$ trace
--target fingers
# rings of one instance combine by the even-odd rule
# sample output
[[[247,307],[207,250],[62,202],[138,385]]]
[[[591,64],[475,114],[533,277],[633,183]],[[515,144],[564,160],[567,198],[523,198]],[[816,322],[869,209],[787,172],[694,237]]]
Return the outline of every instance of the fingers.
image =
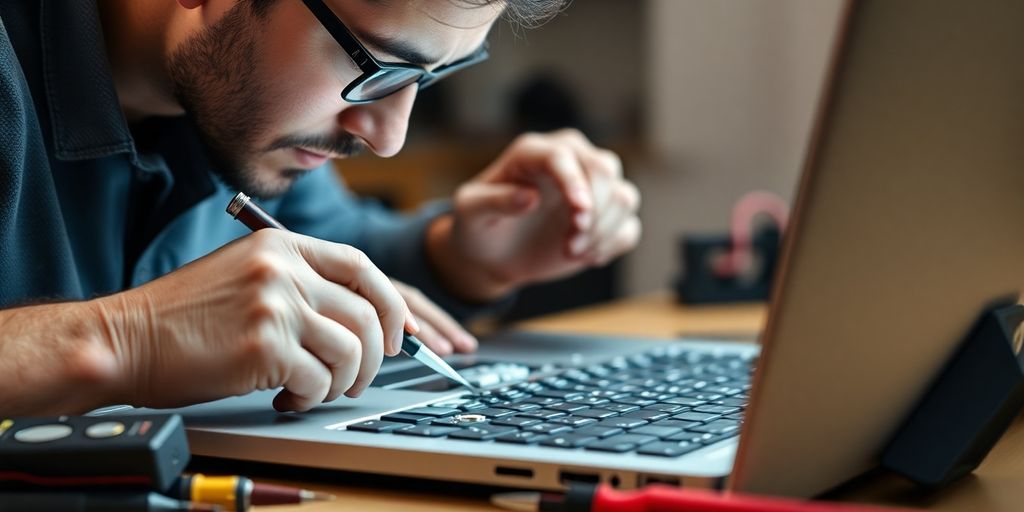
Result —
[[[309,352],[304,350],[296,350],[291,352],[291,360],[289,376],[283,385],[285,389],[278,393],[273,402],[274,408],[280,411],[306,411],[323,402],[331,387],[331,374],[321,362]]]
[[[417,337],[441,355],[448,355],[454,351],[461,352],[471,352],[476,350],[478,343],[475,337],[466,330],[453,318],[440,307],[418,290],[402,283],[396,282],[395,284],[411,308],[420,319],[421,330]]]
[[[455,201],[463,212],[472,215],[482,214],[503,215],[517,215],[525,213],[531,210],[539,204],[540,194],[534,187],[503,183],[471,182],[457,189]]]
[[[529,183],[535,179],[538,174],[548,175],[553,179],[569,204],[578,212],[588,212],[594,203],[583,167],[573,148],[548,136],[533,134],[526,134],[517,139],[503,158],[499,160],[499,166],[507,166],[508,178],[518,181]]]
[[[637,214],[640,198],[636,187],[628,182],[624,181],[618,185],[608,202],[601,210],[601,215],[591,231],[583,235],[586,241],[586,246],[578,255],[593,265],[604,265],[617,256],[633,248],[639,239],[641,225]]]
[[[339,391],[330,398],[335,399],[342,390],[346,396],[353,397],[360,395],[370,383],[379,370],[384,356],[384,334],[374,306],[363,297],[344,287],[327,281],[319,281],[312,291],[312,301],[315,305],[314,320],[321,320],[333,323],[332,331],[339,336],[336,340],[324,339],[323,344],[334,344],[329,347],[322,347],[331,355],[331,360],[320,359],[329,366],[341,356],[347,357],[353,362],[350,368],[354,379],[349,379],[347,385],[332,386],[332,391]],[[349,340],[354,340],[358,350],[349,350],[344,354],[338,354]],[[317,356],[321,356],[320,352],[314,350]]]
[[[357,396],[362,393],[379,370],[382,360],[381,336],[379,326],[376,330],[378,334],[374,341],[369,342],[358,334],[358,330],[351,329],[329,316],[310,310],[307,315],[306,323],[301,341],[304,348],[315,356],[331,373],[331,385],[324,401],[328,402],[336,399],[344,393],[352,397]]]
[[[400,350],[404,329],[414,333],[420,331],[411,312],[403,299],[385,275],[361,251],[346,245],[327,242],[295,234],[295,246],[313,270],[328,280],[343,286],[363,297],[373,305],[382,328],[388,354],[397,354]]]

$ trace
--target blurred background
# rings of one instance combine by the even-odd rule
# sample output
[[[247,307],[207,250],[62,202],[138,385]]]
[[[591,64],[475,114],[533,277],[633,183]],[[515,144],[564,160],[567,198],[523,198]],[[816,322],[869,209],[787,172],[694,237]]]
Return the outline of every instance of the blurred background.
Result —
[[[640,187],[644,235],[636,251],[611,264],[563,281],[526,290],[503,320],[513,320],[634,294],[670,289],[682,270],[679,240],[684,235],[726,232],[733,204],[748,190],[766,190],[792,200],[806,146],[813,113],[840,12],[840,0],[576,0],[560,15],[540,28],[527,30],[499,22],[490,36],[491,60],[456,75],[419,94],[406,147],[396,158],[383,159],[369,155],[338,162],[337,169],[352,189],[403,210],[411,210],[424,201],[449,196],[457,185],[483,169],[517,134],[528,130],[547,131],[569,126],[577,127],[597,144],[616,150],[623,158],[626,176]]]

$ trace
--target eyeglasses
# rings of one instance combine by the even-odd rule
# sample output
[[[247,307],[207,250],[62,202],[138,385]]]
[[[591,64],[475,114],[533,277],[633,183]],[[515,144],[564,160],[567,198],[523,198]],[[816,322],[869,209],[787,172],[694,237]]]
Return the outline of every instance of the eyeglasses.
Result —
[[[417,84],[422,89],[457,71],[487,59],[489,55],[486,43],[469,56],[431,71],[415,64],[381,62],[374,58],[330,8],[321,0],[302,0],[307,7],[328,31],[363,73],[346,86],[341,95],[344,100],[350,103],[368,103],[380,99],[397,92],[412,84]]]

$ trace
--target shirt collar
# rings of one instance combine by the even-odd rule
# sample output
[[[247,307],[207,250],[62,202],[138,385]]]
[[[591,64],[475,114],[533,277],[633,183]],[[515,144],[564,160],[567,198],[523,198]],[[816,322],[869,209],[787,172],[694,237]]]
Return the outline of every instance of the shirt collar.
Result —
[[[95,2],[88,0],[40,0],[41,16],[40,20],[44,81],[53,133],[54,154],[60,160],[76,160],[97,158],[118,153],[133,153],[134,144],[117,95],[107,57],[99,14]]]

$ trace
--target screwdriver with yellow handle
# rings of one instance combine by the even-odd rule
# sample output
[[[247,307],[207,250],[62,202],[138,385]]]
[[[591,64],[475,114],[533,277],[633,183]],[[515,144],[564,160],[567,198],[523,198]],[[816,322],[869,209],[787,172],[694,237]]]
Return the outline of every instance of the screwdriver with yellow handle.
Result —
[[[218,505],[228,512],[246,512],[251,506],[297,504],[312,501],[327,501],[335,499],[334,495],[278,485],[255,483],[251,479],[241,476],[209,476],[201,474],[182,475],[182,477],[171,493],[179,499]]]

